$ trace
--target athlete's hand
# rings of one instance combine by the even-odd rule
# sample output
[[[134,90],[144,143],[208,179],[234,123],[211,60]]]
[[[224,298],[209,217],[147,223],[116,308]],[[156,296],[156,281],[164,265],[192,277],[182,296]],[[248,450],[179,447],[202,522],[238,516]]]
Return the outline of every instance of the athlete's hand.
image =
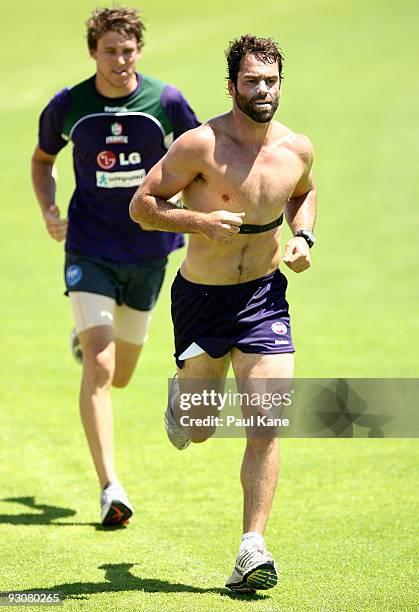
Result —
[[[221,242],[230,242],[235,235],[239,233],[245,214],[245,212],[235,213],[229,211],[222,210],[216,211],[207,214],[205,220],[205,224],[202,230],[203,235],[210,241]]]
[[[68,219],[64,218],[60,218],[60,212],[57,206],[53,204],[44,215],[45,224],[48,232],[52,238],[58,241],[61,241],[65,239],[67,233]]]
[[[295,237],[287,241],[285,248],[284,256],[282,259],[285,264],[293,271],[299,273],[309,268],[311,265],[310,249],[308,244],[303,237]]]

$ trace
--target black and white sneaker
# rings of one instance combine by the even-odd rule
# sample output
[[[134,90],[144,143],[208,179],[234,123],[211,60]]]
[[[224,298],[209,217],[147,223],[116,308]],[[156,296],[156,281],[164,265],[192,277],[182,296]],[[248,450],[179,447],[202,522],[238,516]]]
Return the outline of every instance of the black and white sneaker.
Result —
[[[190,444],[190,440],[176,419],[173,410],[173,404],[177,401],[180,392],[179,387],[179,382],[177,373],[172,379],[169,390],[167,407],[164,416],[165,429],[170,442],[179,450],[184,450]]]
[[[100,504],[101,508],[101,521],[103,526],[109,526],[126,525],[133,513],[133,507],[130,503],[124,489],[117,481],[113,483],[108,483],[101,492]]]
[[[231,575],[228,579],[225,586],[237,592],[250,593],[254,593],[258,590],[266,590],[275,587],[278,581],[279,571],[270,553],[263,547],[255,543],[253,543],[238,553],[236,564]]]

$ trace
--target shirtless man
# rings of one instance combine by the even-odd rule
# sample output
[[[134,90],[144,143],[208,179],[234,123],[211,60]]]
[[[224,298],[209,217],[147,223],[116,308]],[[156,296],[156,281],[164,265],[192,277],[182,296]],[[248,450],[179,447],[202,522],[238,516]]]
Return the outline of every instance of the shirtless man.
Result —
[[[181,450],[191,442],[204,442],[214,431],[180,424],[179,388],[183,381],[198,379],[224,380],[231,362],[239,386],[256,379],[291,379],[293,374],[293,348],[287,302],[285,296],[287,281],[279,271],[281,226],[283,212],[294,235],[286,244],[283,262],[293,271],[302,272],[311,266],[310,248],[314,242],[313,229],[316,211],[316,192],[311,170],[313,153],[309,140],[272,119],[279,101],[283,57],[273,40],[246,35],[231,43],[226,53],[228,66],[228,89],[233,105],[232,110],[179,137],[170,150],[151,170],[130,204],[130,215],[143,229],[191,233],[186,257],[172,286],[172,305],[178,374],[172,382],[166,414],[166,429],[172,443]],[[243,534],[235,567],[226,584],[230,589],[248,592],[271,588],[277,583],[278,569],[266,549],[263,535],[270,511],[279,472],[279,450],[277,436],[248,436],[241,471],[241,481],[244,493]],[[170,197],[182,190],[186,209],[180,209],[168,202]],[[202,406],[194,410],[203,417]]]

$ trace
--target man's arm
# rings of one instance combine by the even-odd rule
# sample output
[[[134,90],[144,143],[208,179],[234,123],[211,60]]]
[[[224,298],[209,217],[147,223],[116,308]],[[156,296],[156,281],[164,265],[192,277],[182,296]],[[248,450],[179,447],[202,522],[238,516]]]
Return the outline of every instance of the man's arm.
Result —
[[[60,212],[55,203],[56,185],[56,175],[54,163],[56,156],[48,154],[37,146],[32,157],[32,179],[33,185],[47,229],[51,237],[58,241],[65,239],[67,231],[68,220],[60,218]]]
[[[311,143],[304,137],[300,137],[298,152],[305,166],[303,175],[296,187],[291,198],[288,201],[285,207],[285,216],[288,224],[294,235],[286,244],[283,260],[289,268],[296,272],[302,272],[311,266],[310,248],[304,237],[295,237],[296,231],[303,230],[313,231],[316,217],[317,199],[316,188],[312,171],[313,153]]]
[[[188,233],[198,233],[210,240],[219,241],[229,241],[238,233],[244,213],[234,213],[222,210],[209,213],[205,213],[181,209],[172,204],[168,200],[191,184],[196,177],[202,173],[201,161],[207,155],[208,139],[212,137],[206,132],[211,128],[205,127],[189,131],[178,138],[171,147],[168,152],[150,171],[144,181],[135,194],[130,204],[130,215],[132,220],[140,224],[143,229]]]

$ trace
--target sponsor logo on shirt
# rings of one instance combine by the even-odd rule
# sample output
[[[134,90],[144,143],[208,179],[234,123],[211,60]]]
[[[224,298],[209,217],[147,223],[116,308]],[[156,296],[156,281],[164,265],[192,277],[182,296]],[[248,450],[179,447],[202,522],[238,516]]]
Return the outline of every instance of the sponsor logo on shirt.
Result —
[[[115,165],[116,161],[116,156],[112,151],[108,151],[107,150],[100,152],[97,156],[97,162],[100,168],[105,169],[109,169],[113,167]]]
[[[271,326],[272,331],[276,334],[281,335],[283,335],[287,333],[287,327],[284,323],[280,322],[274,322]]]
[[[112,144],[121,143],[125,144],[128,143],[128,137],[123,134],[123,126],[120,122],[116,122],[111,124],[111,131],[112,135],[105,138],[106,144]]]
[[[109,112],[113,113],[122,112],[128,112],[128,108],[125,106],[120,107],[118,106],[113,107],[109,106],[104,106],[104,112]]]
[[[139,152],[130,152],[126,158],[125,153],[120,153],[119,156],[119,162],[121,166],[133,165],[137,165],[141,163],[141,156]]]
[[[117,161],[117,157],[115,153],[109,150],[105,150],[100,152],[97,156],[97,163],[101,169],[108,170],[114,167]],[[137,165],[141,163],[141,156],[139,152],[130,152],[129,154],[121,153],[119,155],[119,164],[122,166]]]
[[[97,187],[106,188],[126,188],[138,186],[142,183],[146,175],[145,169],[137,169],[139,170],[120,172],[96,172],[96,183]]]

